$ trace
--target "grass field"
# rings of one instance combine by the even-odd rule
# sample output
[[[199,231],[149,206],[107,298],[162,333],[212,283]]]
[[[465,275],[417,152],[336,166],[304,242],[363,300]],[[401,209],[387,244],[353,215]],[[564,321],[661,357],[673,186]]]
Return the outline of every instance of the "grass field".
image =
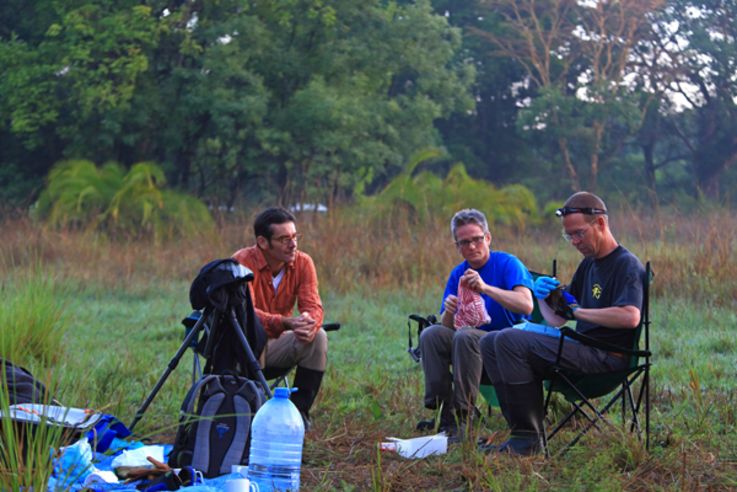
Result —
[[[624,217],[612,225],[624,244],[643,259],[652,259],[656,274],[652,301],[653,393],[653,424],[650,453],[646,453],[634,438],[616,433],[590,434],[562,460],[520,459],[480,455],[471,445],[459,445],[443,456],[412,462],[378,451],[378,443],[388,436],[413,437],[415,421],[430,414],[421,408],[422,372],[406,353],[408,313],[428,314],[437,310],[445,277],[457,259],[444,222],[420,226],[356,222],[348,214],[300,221],[299,227],[307,234],[301,247],[316,258],[327,319],[341,321],[344,328],[330,335],[329,369],[314,411],[314,428],[306,438],[302,478],[303,490],[727,490],[737,488],[736,376],[737,220],[717,211],[701,218],[673,221]],[[181,343],[184,330],[179,321],[189,313],[188,286],[200,266],[212,258],[228,256],[245,242],[242,222],[221,226],[219,237],[190,239],[168,244],[133,243],[115,244],[100,238],[49,231],[22,221],[5,226],[10,235],[0,247],[3,292],[9,295],[43,277],[44,282],[33,289],[53,293],[41,303],[60,307],[61,315],[49,309],[46,323],[62,334],[38,349],[45,357],[14,347],[18,363],[31,367],[36,374],[52,374],[58,397],[66,404],[100,409],[129,422]],[[525,230],[494,230],[496,247],[517,254],[531,269],[548,270],[551,258],[558,258],[562,278],[569,277],[579,259],[560,238],[554,224]],[[188,351],[137,427],[138,436],[166,440],[173,437],[178,407],[191,382],[191,355]],[[494,409],[479,433],[503,435],[502,417]]]

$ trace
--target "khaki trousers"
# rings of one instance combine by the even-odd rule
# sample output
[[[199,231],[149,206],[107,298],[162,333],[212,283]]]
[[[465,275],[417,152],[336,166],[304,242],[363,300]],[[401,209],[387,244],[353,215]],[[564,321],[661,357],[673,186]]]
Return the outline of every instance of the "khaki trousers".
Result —
[[[311,343],[305,343],[298,340],[292,331],[285,331],[277,339],[269,339],[260,359],[262,369],[290,369],[295,366],[299,366],[316,371],[324,372],[326,368],[328,341],[326,333],[321,327]]]
[[[474,328],[468,327],[455,330],[438,323],[423,330],[420,337],[421,360],[425,378],[425,390],[424,403],[427,408],[436,408],[441,401],[446,408],[469,411],[474,407],[479,388],[482,371],[482,364],[479,339],[488,332]]]

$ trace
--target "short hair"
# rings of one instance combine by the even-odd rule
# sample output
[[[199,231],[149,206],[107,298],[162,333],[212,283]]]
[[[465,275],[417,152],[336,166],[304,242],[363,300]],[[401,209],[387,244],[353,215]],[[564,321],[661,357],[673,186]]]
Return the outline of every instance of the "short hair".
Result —
[[[596,195],[592,193],[584,191],[580,191],[575,193],[568,198],[564,204],[564,207],[575,208],[592,208],[607,211],[606,205],[602,199]]]
[[[575,193],[568,198],[562,207],[556,210],[556,215],[561,218],[567,215],[575,213],[580,213],[584,215],[587,222],[593,223],[597,215],[603,216],[605,221],[608,220],[608,211],[604,202],[600,197],[592,193],[584,191],[580,191]]]
[[[451,232],[454,239],[456,239],[456,230],[461,226],[468,224],[475,224],[482,228],[484,233],[488,233],[489,231],[487,219],[481,211],[474,209],[462,209],[454,214],[450,223]]]
[[[259,213],[254,222],[254,233],[256,238],[260,236],[264,237],[269,241],[272,236],[271,224],[281,224],[289,222],[296,222],[294,215],[285,209],[280,207],[271,207]]]

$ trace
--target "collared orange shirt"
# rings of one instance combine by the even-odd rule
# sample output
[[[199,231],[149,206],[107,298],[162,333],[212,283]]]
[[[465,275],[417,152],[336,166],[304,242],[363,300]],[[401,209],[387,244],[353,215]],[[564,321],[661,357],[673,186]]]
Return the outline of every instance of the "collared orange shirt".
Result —
[[[233,256],[236,261],[250,269],[254,274],[254,280],[249,283],[256,313],[270,338],[278,338],[284,330],[283,318],[294,316],[295,302],[299,312],[307,312],[316,321],[317,326],[321,326],[323,321],[323,306],[319,295],[317,275],[314,263],[310,256],[298,250],[294,261],[285,265],[283,277],[276,293],[272,284],[273,277],[262,251],[255,245],[237,251]]]

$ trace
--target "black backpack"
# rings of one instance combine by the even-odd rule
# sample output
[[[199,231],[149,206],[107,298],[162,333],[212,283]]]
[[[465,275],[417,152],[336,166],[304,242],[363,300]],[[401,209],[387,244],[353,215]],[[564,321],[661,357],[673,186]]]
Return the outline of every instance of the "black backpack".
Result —
[[[232,309],[254,355],[257,360],[267,343],[267,336],[261,323],[254,311],[254,307],[247,284],[253,277],[252,272],[231,258],[211,261],[202,268],[190,287],[190,301],[193,309],[198,310],[207,308],[213,311],[208,321],[209,335],[204,336],[198,346],[198,350],[207,360],[204,372],[222,374],[231,370],[257,380],[257,374],[248,368],[248,360],[228,318]]]
[[[45,387],[40,381],[36,380],[30,372],[19,366],[14,365],[10,361],[0,358],[0,369],[4,370],[4,388],[7,387],[8,401],[8,405],[35,403],[48,403],[50,398]]]
[[[250,445],[250,430],[253,417],[265,400],[263,390],[252,380],[235,375],[208,374],[194,384],[183,401],[180,414],[180,422],[174,446],[169,456],[168,465],[174,468],[189,466],[202,472],[205,477],[214,477],[230,472],[232,465],[247,464]]]

